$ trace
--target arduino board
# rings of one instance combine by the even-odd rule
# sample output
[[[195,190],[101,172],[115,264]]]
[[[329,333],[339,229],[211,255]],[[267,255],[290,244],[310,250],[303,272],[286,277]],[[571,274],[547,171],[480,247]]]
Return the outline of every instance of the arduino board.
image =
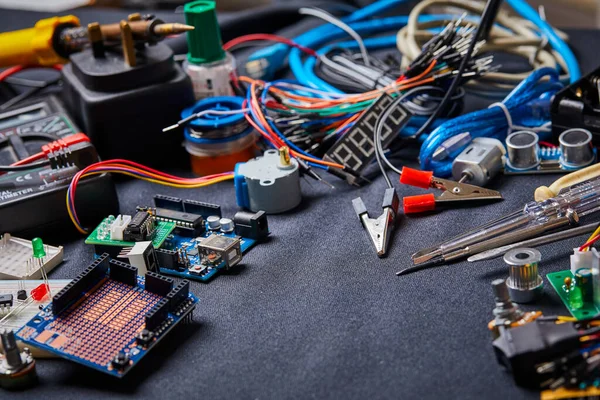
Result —
[[[203,282],[207,282],[213,278],[220,272],[229,268],[241,261],[241,256],[253,247],[258,241],[248,238],[239,237],[233,233],[212,232],[208,230],[202,235],[195,238],[190,238],[172,234],[166,241],[162,249],[157,250],[157,256],[160,272],[164,274]],[[200,251],[205,249],[204,254]],[[232,258],[227,257],[231,254]]]
[[[143,278],[137,275],[137,268],[109,258],[108,254],[103,254],[63,289],[54,296],[51,304],[46,307],[17,332],[18,338],[25,343],[86,366],[117,377],[122,377],[132,368],[161,340],[178,324],[190,318],[198,300],[189,290],[189,281],[183,281],[175,286],[173,279],[149,272]]]
[[[255,213],[243,211],[236,213],[233,219],[221,218],[220,206],[191,200],[184,200],[170,196],[156,195],[154,199],[154,207],[138,207],[138,212],[133,218],[129,216],[107,217],[86,240],[86,244],[94,244],[96,256],[106,251],[112,257],[124,257],[123,249],[130,248],[140,241],[132,242],[120,240],[127,234],[128,227],[134,224],[137,236],[139,223],[133,223],[142,218],[137,215],[146,214],[155,221],[156,229],[149,229],[159,269],[162,274],[204,282],[208,282],[220,272],[229,269],[240,262],[244,253],[269,235],[268,223],[266,213],[262,211]],[[151,240],[142,234],[135,239]]]

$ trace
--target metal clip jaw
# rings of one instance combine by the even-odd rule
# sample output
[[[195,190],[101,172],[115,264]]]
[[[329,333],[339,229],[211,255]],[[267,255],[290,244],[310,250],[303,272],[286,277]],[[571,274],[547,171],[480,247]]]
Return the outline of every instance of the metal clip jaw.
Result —
[[[448,203],[466,201],[495,200],[501,200],[502,196],[500,192],[484,188],[477,186],[440,178],[434,177],[431,178],[431,186],[444,191],[443,193],[436,197],[436,203]]]
[[[383,212],[378,218],[374,219],[369,217],[367,210],[361,198],[355,198],[352,202],[356,213],[360,219],[363,226],[376,249],[378,257],[382,257],[386,255],[388,246],[392,235],[399,206],[399,198],[394,188],[386,189],[382,206]]]

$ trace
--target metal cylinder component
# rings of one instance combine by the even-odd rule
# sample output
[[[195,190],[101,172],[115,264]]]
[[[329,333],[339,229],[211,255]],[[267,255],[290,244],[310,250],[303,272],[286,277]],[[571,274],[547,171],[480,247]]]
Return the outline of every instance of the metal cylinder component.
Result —
[[[539,149],[539,137],[535,132],[527,131],[518,131],[509,135],[506,140],[506,144],[508,155],[508,163],[511,168],[519,170],[524,170],[534,168],[540,164]]]
[[[511,299],[518,303],[528,303],[536,299],[542,294],[543,286],[543,280],[538,271],[538,265],[541,260],[541,254],[538,250],[530,248],[516,248],[506,253],[504,257],[504,262],[509,266],[509,276],[506,282]]]
[[[457,181],[463,179],[466,175],[466,182],[479,186],[484,186],[496,175],[503,169],[503,157],[506,152],[503,145],[499,140],[490,138],[475,138],[456,158],[453,162],[452,169],[453,179]]]
[[[17,345],[16,339],[12,331],[6,331],[0,335],[3,349],[3,357],[0,357],[0,387],[8,389],[20,389],[34,385],[37,381],[37,376],[35,366],[35,361],[32,356],[30,351],[26,348],[21,352]]]
[[[595,155],[593,149],[592,138],[592,134],[587,130],[579,128],[575,128],[564,131],[559,137],[559,142],[561,153],[561,163],[567,167],[578,168],[586,166],[590,164],[594,161]]]
[[[225,233],[229,233],[234,231],[235,226],[233,220],[232,220],[228,218],[221,218],[220,221],[221,228],[221,232]]]
[[[492,282],[492,286],[495,298],[495,303],[496,305],[493,311],[495,318],[495,322],[497,326],[509,324],[518,320],[523,316],[523,313],[517,305],[512,302],[506,282],[504,279],[497,279]]]
[[[594,297],[593,288],[593,283],[592,270],[589,268],[579,268],[575,274],[575,285],[580,288],[584,302],[592,302]]]
[[[510,296],[504,279],[497,279],[492,282],[492,286],[496,302],[506,302],[510,301]]]
[[[208,226],[210,230],[219,230],[221,227],[220,217],[218,216],[208,216],[207,219]]]

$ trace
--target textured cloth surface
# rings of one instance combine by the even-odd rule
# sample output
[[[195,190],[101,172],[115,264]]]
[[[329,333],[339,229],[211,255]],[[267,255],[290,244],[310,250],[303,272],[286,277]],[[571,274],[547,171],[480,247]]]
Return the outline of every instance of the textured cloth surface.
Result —
[[[395,272],[410,265],[410,254],[515,209],[530,201],[537,186],[551,183],[558,176],[523,176],[497,179],[491,187],[502,192],[506,201],[472,208],[452,209],[421,216],[401,217],[387,258],[380,261],[352,209],[351,200],[360,195],[373,215],[379,213],[385,186],[381,177],[362,189],[353,189],[328,177],[337,187],[333,191],[313,181],[302,181],[303,203],[293,212],[269,217],[271,239],[250,251],[244,258],[243,266],[206,284],[192,282],[191,289],[200,299],[193,323],[178,328],[121,381],[64,360],[39,360],[38,368],[41,384],[33,390],[9,394],[11,399],[129,398],[280,399],[424,399],[460,398],[465,399],[540,398],[538,393],[517,388],[508,374],[503,372],[495,360],[486,324],[492,317],[493,299],[490,282],[508,273],[501,259],[475,264],[461,263],[396,278]],[[166,189],[138,180],[117,183],[122,213],[133,213],[136,205],[149,204],[155,192],[220,204],[226,217],[237,211],[231,182],[195,190]],[[51,279],[70,278],[81,272],[92,260],[92,248],[77,240],[59,243],[49,236],[47,243],[65,245],[65,262],[51,274]],[[583,237],[543,247],[542,274],[568,268],[570,250],[583,242]],[[600,63],[598,52],[587,52],[598,32],[576,31],[570,37],[586,74]],[[546,314],[567,313],[546,280],[545,295],[537,305],[526,309],[542,309]],[[22,13],[1,10],[2,29],[8,29]],[[419,194],[423,190],[396,185],[401,195]]]

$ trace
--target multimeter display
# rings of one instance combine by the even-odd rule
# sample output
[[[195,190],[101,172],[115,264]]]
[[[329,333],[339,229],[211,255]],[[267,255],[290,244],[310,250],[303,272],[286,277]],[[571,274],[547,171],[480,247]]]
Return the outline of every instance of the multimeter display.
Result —
[[[43,117],[47,116],[47,111],[40,105],[30,110],[25,110],[21,113],[17,113],[16,115],[11,115],[7,113],[4,118],[0,119],[0,129],[4,129],[3,128],[21,124],[31,120],[39,119]]]
[[[94,146],[87,141],[69,146],[69,156],[80,161],[78,166],[76,160],[71,164],[54,168],[49,165],[4,174],[0,174],[0,232],[29,232],[38,236],[43,229],[50,229],[69,222],[65,204],[65,199],[67,187],[73,176],[88,162],[95,162],[99,160]],[[42,146],[79,132],[59,100],[53,96],[48,96],[11,109],[0,114],[0,165],[10,165],[40,152]],[[92,223],[96,223],[108,214],[116,213],[118,209],[115,188],[108,174],[84,178],[81,188],[85,194],[79,198],[81,211],[88,214],[86,218]]]
[[[0,114],[0,165],[8,165],[25,158],[40,151],[41,147],[48,143],[79,132],[77,127],[73,123],[58,100],[53,95],[43,99]]]

